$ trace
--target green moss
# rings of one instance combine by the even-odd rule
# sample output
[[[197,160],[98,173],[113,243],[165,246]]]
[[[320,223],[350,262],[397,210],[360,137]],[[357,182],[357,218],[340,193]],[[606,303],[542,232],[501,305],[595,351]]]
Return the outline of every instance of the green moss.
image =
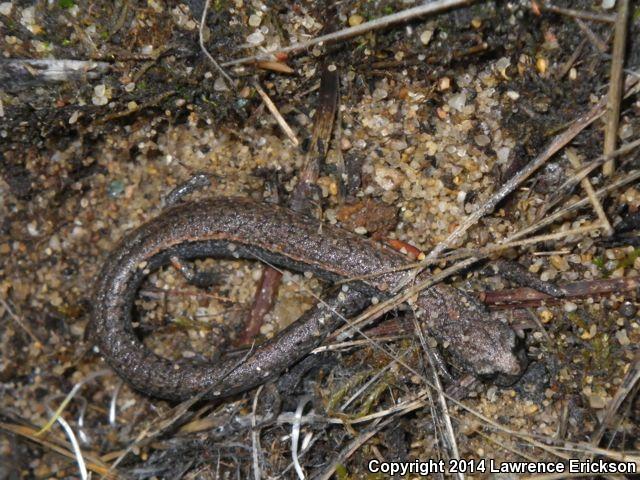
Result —
[[[374,406],[377,404],[382,394],[386,391],[390,384],[390,378],[388,375],[383,378],[367,396],[363,402],[361,407],[356,416],[357,418],[365,416],[369,414]]]
[[[635,248],[633,251],[628,254],[625,258],[621,259],[618,263],[617,268],[630,268],[634,265],[635,261],[639,256],[640,258],[640,248]]]
[[[338,480],[349,480],[349,475],[347,470],[345,466],[341,464],[338,464],[335,471],[335,475]]]
[[[61,8],[68,9],[72,8],[75,4],[74,0],[59,0],[58,3],[58,4]]]
[[[361,384],[368,378],[369,374],[366,372],[362,372],[352,377],[345,385],[344,385],[336,392],[331,396],[327,404],[326,410],[330,413],[334,412],[338,406],[346,396],[350,392],[356,388]]]
[[[597,370],[609,371],[613,367],[612,348],[609,335],[605,334],[597,335],[591,341],[593,349],[592,361],[596,371]]]
[[[602,273],[607,274],[608,274],[608,272],[605,267],[605,262],[604,257],[600,256],[593,258],[592,262]]]

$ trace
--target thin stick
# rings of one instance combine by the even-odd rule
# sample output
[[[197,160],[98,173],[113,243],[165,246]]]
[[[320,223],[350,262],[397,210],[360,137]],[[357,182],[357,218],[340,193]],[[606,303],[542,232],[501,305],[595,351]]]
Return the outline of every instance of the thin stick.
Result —
[[[251,423],[252,429],[251,433],[252,443],[252,452],[253,466],[254,480],[261,480],[261,474],[260,459],[262,455],[260,440],[260,430],[256,424],[256,415],[258,404],[258,400],[264,386],[265,385],[260,385],[254,396],[252,407]]]
[[[559,79],[563,78],[571,69],[581,54],[585,46],[587,45],[588,41],[587,39],[583,39],[579,45],[573,52],[569,58],[562,66],[558,71],[557,76],[558,80]]]
[[[581,281],[559,285],[565,296],[561,299],[556,299],[542,292],[525,287],[495,291],[481,292],[477,295],[480,301],[489,306],[494,307],[522,308],[539,306],[543,303],[558,303],[570,299],[600,297],[614,293],[619,295],[636,290],[640,285],[640,277],[634,276],[623,278],[615,278]],[[402,332],[387,332],[389,334]]]
[[[616,146],[619,122],[622,93],[623,69],[627,31],[629,7],[629,0],[618,0],[618,8],[616,20],[611,68],[609,96],[607,108],[608,115],[605,132],[604,149],[603,151],[605,155],[615,150]],[[615,163],[612,159],[603,166],[603,174],[607,176],[611,176],[615,168]]]
[[[585,22],[578,18],[576,18],[575,21],[580,29],[596,48],[602,53],[607,53],[609,46],[593,32],[593,31]]]
[[[614,23],[616,19],[615,15],[600,14],[579,10],[559,7],[548,4],[538,4],[539,7],[544,10],[575,18],[606,23]]]
[[[429,3],[411,8],[348,28],[317,37],[308,41],[289,46],[268,54],[260,54],[229,61],[222,64],[223,67],[252,63],[259,61],[273,60],[277,55],[296,53],[316,45],[332,43],[358,36],[370,31],[382,29],[392,25],[405,22],[417,17],[472,3],[474,0],[437,0]]]
[[[203,11],[199,28],[199,43],[202,51],[223,77],[231,85],[233,85],[233,81],[225,71],[218,63],[209,52],[206,48],[204,44],[204,36],[203,34],[206,21],[207,12],[210,4],[210,0],[206,0]]]
[[[19,326],[32,338],[32,340],[38,344],[42,345],[43,342],[39,339],[27,324],[16,314],[13,311],[7,302],[2,298],[0,298],[0,303],[9,315],[15,322]]]
[[[581,185],[588,197],[607,235],[610,236],[613,234],[613,229],[596,194],[592,185],[588,178],[584,177],[581,181]],[[574,168],[580,169],[581,165],[580,159],[574,149],[567,147],[566,152],[567,157]]]
[[[259,84],[255,81],[254,86],[261,97],[263,101],[283,131],[296,147],[300,144],[295,134],[284,118],[282,116],[276,106]]]

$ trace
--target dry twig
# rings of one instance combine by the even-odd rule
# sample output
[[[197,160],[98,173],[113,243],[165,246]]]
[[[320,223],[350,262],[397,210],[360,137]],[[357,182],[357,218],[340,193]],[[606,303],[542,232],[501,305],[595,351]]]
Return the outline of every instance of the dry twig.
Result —
[[[206,0],[203,10],[201,20],[199,27],[199,42],[201,50],[222,76],[229,84],[229,85],[233,86],[233,81],[225,71],[212,56],[207,49],[204,44],[204,30],[206,22],[206,18],[210,4],[210,0]]]
[[[296,147],[300,144],[295,134],[284,118],[283,118],[278,109],[268,95],[256,81],[254,87],[260,96],[270,112],[276,120],[278,124],[287,136]]]
[[[409,21],[417,17],[438,12],[471,3],[474,0],[436,0],[431,2],[408,9],[335,32],[320,36],[308,41],[295,44],[268,54],[260,54],[233,60],[223,63],[222,66],[225,67],[264,61],[274,60],[276,55],[291,54],[305,50],[316,45],[323,45],[336,42],[364,34],[370,31],[383,29],[393,25]]]
[[[615,150],[617,141],[620,112],[620,107],[623,89],[623,70],[629,9],[629,0],[618,0],[618,11],[617,11],[611,67],[610,84],[607,111],[607,121],[605,132],[604,148],[603,153],[607,155]],[[606,163],[603,167],[603,172],[607,177],[612,175],[616,164],[611,160]]]
[[[581,185],[588,197],[598,217],[606,232],[609,236],[613,234],[613,229],[600,202],[597,197],[591,183],[587,177],[584,177],[581,181]],[[580,159],[575,151],[571,148],[567,148],[566,153],[567,157],[574,168],[580,169],[581,165]]]
[[[546,3],[546,4],[535,3],[543,10],[548,11],[575,18],[606,23],[614,23],[616,20],[616,15],[595,13],[582,10],[563,8]]]

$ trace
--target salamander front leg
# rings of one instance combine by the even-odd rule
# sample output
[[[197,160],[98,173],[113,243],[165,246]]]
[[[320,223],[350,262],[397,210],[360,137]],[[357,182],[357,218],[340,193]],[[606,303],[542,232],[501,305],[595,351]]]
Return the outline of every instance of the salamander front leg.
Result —
[[[194,192],[211,186],[211,182],[208,174],[202,173],[198,173],[193,175],[190,179],[174,188],[163,200],[164,207],[171,207],[182,201],[186,196]]]
[[[184,262],[176,256],[172,256],[170,259],[172,266],[181,273],[187,282],[192,285],[201,288],[208,288],[221,283],[221,276],[218,272],[211,270],[197,271],[190,265]]]

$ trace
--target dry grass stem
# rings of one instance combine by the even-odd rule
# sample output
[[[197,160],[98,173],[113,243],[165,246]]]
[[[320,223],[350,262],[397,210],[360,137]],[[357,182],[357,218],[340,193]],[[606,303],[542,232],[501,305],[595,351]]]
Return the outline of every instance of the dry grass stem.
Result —
[[[616,16],[611,14],[603,14],[574,9],[564,8],[545,3],[544,4],[538,3],[538,6],[543,10],[549,11],[574,18],[577,18],[585,20],[607,23],[614,23],[616,20]]]
[[[220,74],[226,80],[230,86],[233,86],[233,81],[231,78],[219,64],[208,51],[204,44],[204,30],[206,23],[206,18],[210,4],[210,0],[206,0],[204,5],[201,19],[199,27],[199,44],[202,51],[209,60]]]
[[[623,88],[623,69],[627,36],[629,9],[629,0],[617,0],[618,7],[616,17],[614,36],[614,42],[612,55],[610,81],[607,109],[607,121],[605,129],[605,136],[603,153],[607,155],[615,150],[617,142],[619,121],[620,117],[620,110]],[[612,159],[603,165],[603,173],[607,176],[611,176],[615,168],[615,162]]]
[[[388,15],[351,27],[317,37],[308,41],[292,45],[267,54],[261,54],[242,58],[229,61],[222,64],[223,67],[233,66],[264,61],[270,61],[274,60],[276,55],[291,54],[306,50],[313,46],[333,43],[358,36],[371,31],[387,28],[392,25],[403,23],[418,17],[439,12],[471,3],[474,0],[436,0],[431,2]]]
[[[584,177],[581,181],[581,185],[588,197],[607,235],[609,236],[613,234],[613,229],[599,200],[591,183],[587,177]],[[576,169],[580,169],[581,165],[580,159],[574,149],[567,147],[566,152],[567,157],[572,165]]]
[[[282,130],[296,147],[300,144],[295,134],[284,118],[280,113],[278,109],[268,95],[256,81],[253,85],[269,111],[275,119]]]

